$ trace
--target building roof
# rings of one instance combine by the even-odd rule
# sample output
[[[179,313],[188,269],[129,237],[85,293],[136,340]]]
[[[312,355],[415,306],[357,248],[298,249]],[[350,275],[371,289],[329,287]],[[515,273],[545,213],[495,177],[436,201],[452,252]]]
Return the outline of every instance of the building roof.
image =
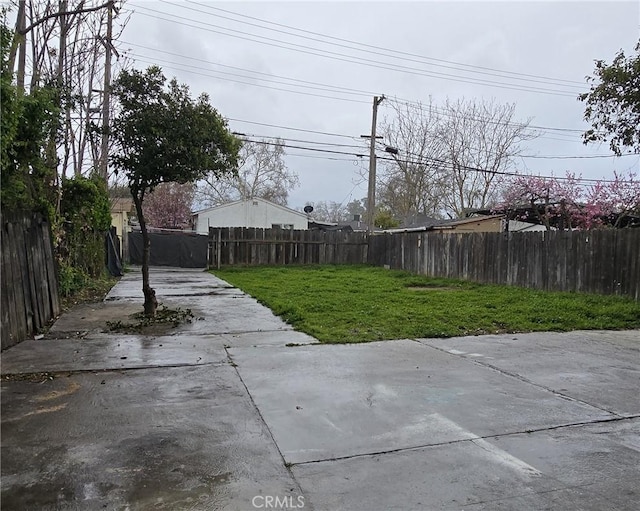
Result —
[[[214,211],[219,211],[231,207],[249,202],[253,202],[257,201],[267,205],[271,207],[277,208],[292,214],[295,214],[306,219],[308,218],[306,214],[302,212],[272,202],[265,199],[255,197],[257,198],[239,200],[215,206],[203,209],[193,212],[193,216],[197,216],[201,214],[208,213]]]
[[[134,210],[134,203],[132,198],[110,198],[111,208],[111,213],[124,212],[130,212]]]
[[[454,229],[456,226],[481,222],[500,220],[504,219],[504,215],[490,215],[488,216],[482,215],[462,219],[444,220],[427,217],[426,225],[416,225],[409,227],[401,227],[382,231],[388,233],[405,232],[415,232],[441,230]]]
[[[343,225],[335,223],[319,221],[315,220],[309,220],[308,226],[310,230],[331,231],[336,231],[351,232],[354,230],[348,225]]]
[[[427,215],[419,213],[407,215],[401,222],[398,228],[401,229],[410,229],[424,227],[428,227],[441,224],[444,220],[431,217]]]
[[[462,219],[447,220],[433,225],[434,228],[443,227],[452,227],[460,225],[470,224],[474,223],[490,221],[501,220],[506,217],[503,215],[478,215]]]

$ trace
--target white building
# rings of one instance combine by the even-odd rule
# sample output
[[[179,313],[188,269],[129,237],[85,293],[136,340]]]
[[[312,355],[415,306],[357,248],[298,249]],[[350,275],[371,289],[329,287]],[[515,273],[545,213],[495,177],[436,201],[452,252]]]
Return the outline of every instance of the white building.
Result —
[[[536,224],[515,220],[509,220],[508,227],[508,231],[511,232],[537,231],[547,231],[546,227],[544,225]],[[552,230],[556,230],[556,228],[552,226]]]
[[[210,227],[235,227],[260,228],[308,229],[308,219],[306,214],[259,198],[241,200],[202,210],[192,213],[196,232],[207,235]]]

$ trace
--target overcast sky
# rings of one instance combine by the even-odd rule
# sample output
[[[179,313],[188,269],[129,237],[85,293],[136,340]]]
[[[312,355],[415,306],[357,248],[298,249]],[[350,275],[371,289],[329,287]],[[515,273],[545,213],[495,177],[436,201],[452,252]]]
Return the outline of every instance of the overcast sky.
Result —
[[[299,208],[317,201],[345,202],[365,197],[367,184],[358,178],[369,159],[341,153],[367,154],[367,141],[359,137],[370,132],[373,95],[381,95],[402,100],[443,103],[446,98],[484,99],[516,104],[516,118],[544,128],[541,137],[524,145],[526,155],[516,166],[523,173],[563,176],[568,169],[587,178],[610,178],[614,170],[639,172],[640,157],[595,158],[591,156],[611,154],[607,146],[583,146],[579,133],[589,126],[582,120],[584,105],[575,98],[587,89],[585,77],[592,74],[596,58],[610,62],[620,49],[631,55],[639,37],[640,2],[453,2],[243,2],[127,0],[123,14],[132,16],[121,37],[120,49],[126,49],[140,70],[155,62],[169,76],[189,85],[194,95],[205,91],[234,131],[257,137],[282,137],[290,145],[336,152],[336,154],[288,147],[287,165],[300,176],[300,187],[290,192],[289,207]],[[387,100],[379,108],[379,124],[392,113]],[[550,160],[547,156],[582,157]]]

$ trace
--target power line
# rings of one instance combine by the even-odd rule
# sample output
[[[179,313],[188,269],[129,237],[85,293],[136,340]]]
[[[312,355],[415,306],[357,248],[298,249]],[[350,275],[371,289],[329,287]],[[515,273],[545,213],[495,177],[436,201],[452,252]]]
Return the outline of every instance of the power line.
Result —
[[[601,155],[579,156],[554,156],[550,155],[546,156],[534,155],[520,155],[521,158],[544,159],[585,159],[608,158],[617,157],[614,155]],[[299,131],[305,131],[315,133],[326,134],[351,138],[355,138],[347,135],[339,135],[331,133],[321,132],[310,130],[271,125],[264,123],[257,123],[250,121],[235,120],[238,122],[244,122],[266,126],[277,127],[281,129],[287,129]],[[290,141],[324,145],[348,147],[360,147],[360,146],[341,144],[334,144],[296,139],[284,139]],[[308,93],[303,93],[299,91],[291,91],[287,89],[282,89],[270,87],[266,87],[273,89],[296,93],[329,98],[332,99],[343,99],[326,96],[322,96]],[[516,125],[517,124],[512,123],[487,120],[487,122],[506,125],[512,124]],[[579,131],[570,129],[538,127],[538,128],[562,130],[563,131]],[[414,105],[421,106],[420,102],[414,102],[406,100],[403,100],[404,103]],[[234,80],[229,80],[250,85],[260,86],[261,85]],[[228,73],[213,71],[215,73],[231,74],[235,76],[243,76],[230,73]],[[633,156],[638,154],[633,153],[621,155],[624,156]],[[232,66],[227,66],[220,64],[218,65],[238,69],[243,69]],[[440,114],[449,115],[446,111],[440,110]],[[132,44],[135,46],[140,46],[144,48],[149,48],[143,46],[125,42],[125,44]],[[192,58],[194,60],[205,62],[209,62],[201,59]],[[191,57],[184,56],[177,54],[172,55],[188,58]],[[479,120],[466,116],[462,116],[465,118],[475,120]],[[439,111],[438,107],[432,106],[434,110]],[[153,63],[152,62],[139,59],[143,62]],[[164,61],[174,65],[175,63],[169,61]],[[207,76],[212,76],[201,73],[195,73]],[[252,72],[250,69],[245,71]],[[191,68],[196,66],[187,66]],[[267,73],[259,73],[263,75]],[[137,55],[133,54],[134,58]],[[253,136],[260,136],[258,135],[250,135]],[[275,137],[267,137],[270,138],[277,138]],[[162,52],[167,53],[172,54],[169,52]],[[565,141],[565,140],[558,139],[558,140]],[[420,155],[414,154],[416,156]]]
[[[571,181],[599,183],[612,183],[616,180],[598,179],[575,177],[572,178],[538,174],[525,174],[516,172],[512,172],[483,169],[476,167],[466,165],[462,165],[436,158],[429,158],[419,161],[408,159],[402,159],[395,157],[389,157],[382,155],[376,155],[377,159],[385,161],[393,162],[397,164],[401,163],[422,166],[428,166],[434,163],[441,164],[444,170],[451,170],[456,169],[487,174],[504,176],[509,177],[535,177],[545,179],[552,179],[560,181]],[[367,154],[354,153],[307,147],[295,145],[286,145],[284,147],[322,153],[348,155],[363,158]],[[263,140],[247,140],[246,141],[259,144],[275,146],[280,144]],[[627,181],[617,181],[620,182],[629,182]]]
[[[332,150],[327,149],[313,148],[295,145],[286,144],[284,147],[289,148],[304,150],[323,153],[334,154],[346,155],[360,157],[364,157],[367,155],[365,154]],[[253,143],[264,145],[278,146],[281,145],[276,142],[271,142],[263,140],[254,140],[244,139],[240,138],[241,140]]]
[[[264,139],[276,139],[276,145],[278,140],[286,142],[307,143],[305,144],[323,145],[333,147],[341,147],[362,149],[362,146],[349,144],[340,144],[302,139],[282,138],[284,137],[253,134],[242,134],[243,136],[248,137]],[[528,155],[517,155],[518,158],[541,159],[590,159],[613,158],[628,156],[640,156],[640,153],[628,153],[620,156],[614,155],[586,155],[582,156]],[[416,153],[406,152],[406,154],[420,158],[422,156]],[[380,145],[386,145],[379,141],[375,142]],[[288,147],[288,144],[283,144],[284,147]]]
[[[123,43],[169,55],[231,69],[267,76],[269,78],[263,80],[285,85],[299,87],[303,87],[293,83],[280,82],[272,78],[278,78],[289,81],[302,83],[305,87],[310,86],[309,88],[328,91],[341,94],[361,95],[372,96],[377,94],[371,91],[367,91],[303,80],[251,70],[209,61],[202,59],[166,51],[160,51],[153,48],[124,41]],[[527,128],[562,132],[575,132],[582,133],[583,130],[568,128],[562,128],[534,125],[526,125]],[[473,120],[479,120],[493,124],[500,125],[511,125],[517,127],[525,127],[523,123],[495,121],[491,120],[474,118],[463,114],[462,118]],[[404,104],[419,109],[424,105],[418,100],[412,100],[394,97],[392,100],[397,104]],[[453,116],[441,107],[430,105],[428,106],[441,115]],[[249,79],[255,79],[253,77],[224,72],[222,71],[210,70],[214,73],[228,74],[232,76],[237,76]],[[177,63],[160,59],[171,64],[180,65],[200,69],[200,67],[192,66],[187,64]],[[142,58],[153,58],[145,55],[140,56],[134,53],[131,56],[138,56]],[[258,84],[248,84],[250,85],[261,86]],[[288,89],[276,89],[286,91]],[[368,103],[366,100],[361,103]]]
[[[480,73],[495,76],[500,76],[493,73],[500,73],[504,75],[513,75],[515,79],[527,79],[536,78],[548,81],[553,83],[562,82],[569,84],[575,84],[584,87],[584,83],[579,81],[548,77],[537,75],[500,70],[493,68],[460,63],[452,61],[430,57],[408,52],[386,48],[328,35],[274,22],[267,20],[196,2],[187,0],[188,3],[199,5],[208,9],[227,13],[238,17],[250,19],[266,24],[282,27],[302,33],[319,36],[327,39],[339,41],[357,45],[369,49],[379,50],[407,57],[414,57],[422,60],[419,61],[390,55],[384,55],[388,56],[414,62],[421,62],[436,66],[463,71]],[[214,16],[233,21],[247,24],[263,29],[270,30],[274,30],[254,24],[219,15],[210,14]],[[330,44],[360,51],[365,51],[351,46],[338,45],[327,41],[312,39],[326,44]],[[285,31],[276,31],[279,32],[300,37]],[[453,66],[458,66],[469,69],[460,69]],[[436,62],[440,64],[431,64],[431,62]],[[510,76],[502,76],[506,79]],[[491,71],[486,74],[485,71]],[[372,52],[376,54],[381,53]]]
[[[578,159],[591,159],[614,158],[629,156],[640,156],[640,153],[626,153],[628,154],[616,155],[577,155],[573,156],[567,155],[516,155],[514,156],[520,158],[539,159],[559,159],[563,160]],[[381,141],[376,141],[376,144],[381,148],[385,148],[389,146]],[[422,157],[420,154],[407,151],[402,152],[411,156]]]
[[[377,93],[355,89],[310,81],[297,79],[253,70],[234,66],[227,65],[198,58],[157,49],[129,42],[122,41],[122,43],[152,51],[194,61],[235,70],[266,76],[269,81],[275,81],[274,78],[301,83],[312,88],[320,87],[330,89],[337,93],[348,94],[363,96],[371,96]],[[214,72],[226,74],[221,71],[211,70]],[[289,85],[299,86],[295,84],[285,84]],[[151,58],[148,55],[142,57]],[[228,73],[237,76],[243,76],[230,73]]]
[[[277,139],[293,142],[302,143],[331,146],[335,147],[362,148],[358,145],[342,144],[337,144],[300,139],[295,139],[276,136],[269,136],[253,134],[247,134],[246,137]],[[616,158],[619,156],[613,155],[592,155],[576,156],[532,155],[515,155],[519,158],[542,159],[588,159],[611,158]],[[342,135],[324,132],[320,132],[311,130],[304,130],[297,128],[292,128],[281,126],[271,125],[264,123],[255,123],[251,121],[242,121],[238,120],[236,121],[269,126],[284,129],[289,129],[297,131],[305,131],[309,132],[335,136],[348,137],[348,135]],[[640,153],[629,153],[621,155],[621,157],[628,156],[640,156]],[[423,156],[416,153],[405,152],[407,155],[423,158]],[[445,160],[440,160],[433,158],[427,158],[444,164]],[[379,146],[387,146],[383,142],[375,141]],[[378,159],[390,159],[383,155]],[[415,161],[407,162],[417,164]],[[394,159],[389,161],[396,161]]]
[[[569,97],[575,97],[576,93],[554,89],[548,89],[537,87],[520,86],[516,84],[509,84],[489,80],[466,78],[445,73],[422,71],[418,71],[414,68],[386,62],[382,65],[374,60],[314,48],[254,34],[247,34],[243,31],[231,29],[217,25],[172,14],[152,9],[142,6],[133,5],[133,7],[141,8],[151,12],[169,16],[215,28],[206,28],[142,12],[139,14],[157,19],[214,33],[280,48],[292,51],[350,63],[414,75],[431,77],[478,85],[486,85],[506,89]]]
[[[548,131],[558,131],[561,136],[564,132],[579,133],[583,133],[584,130],[569,128],[561,128],[542,126],[515,122],[507,121],[499,121],[465,115],[458,116],[463,119],[484,122],[491,124],[498,125],[510,126],[532,130],[536,129]],[[398,104],[403,104],[421,112],[424,105],[419,101],[390,97],[390,102]],[[427,108],[434,110],[437,114],[446,116],[447,117],[454,117],[454,114],[439,106],[429,104]],[[387,103],[386,107],[390,107],[391,105]]]
[[[327,96],[301,92],[302,91],[295,91],[272,87],[268,87],[273,89],[291,92],[295,92],[300,94],[313,95],[317,97],[325,97],[331,99],[364,103],[369,103],[364,101],[351,100],[346,98],[340,98],[332,96]],[[234,76],[251,80],[256,78],[255,77],[226,72],[225,71],[209,70],[212,73]],[[167,60],[161,58],[157,58],[160,62],[164,62],[173,65],[177,65],[190,68],[201,69],[199,66],[192,66],[188,64],[179,63]],[[356,94],[351,92],[343,92],[321,87],[305,86],[306,88],[323,91],[345,94]],[[130,53],[130,56],[143,62],[149,62],[149,60],[143,60],[155,58],[145,55],[141,55],[134,53]],[[264,81],[288,86],[301,87],[297,85],[279,81],[277,80],[260,78]],[[256,84],[233,79],[221,78],[230,81],[261,87],[266,87],[260,84]],[[208,75],[199,72],[200,75],[217,77],[213,75]]]
[[[533,177],[545,179],[551,179],[561,181],[571,181],[601,183],[614,183],[616,180],[598,179],[575,177],[572,178],[549,175],[520,173],[516,172],[511,172],[483,169],[470,166],[456,164],[455,168],[462,170],[473,172],[511,177]],[[411,164],[421,166],[428,166],[431,164],[427,161],[418,161],[382,156],[378,156],[378,159],[398,163]],[[445,164],[445,170],[454,170],[454,163],[434,158],[428,158],[432,161],[441,164]],[[617,182],[630,182],[618,180]]]
[[[357,103],[368,104],[368,101],[361,101],[353,99],[337,97],[294,90],[248,82],[235,79],[222,77],[217,74],[209,74],[191,70],[175,66],[185,66],[198,69],[196,66],[191,66],[187,64],[182,64],[176,63],[162,59],[155,59],[168,65],[165,67],[179,71],[184,71],[197,75],[220,79],[236,83],[257,87],[303,95],[348,102]],[[136,61],[148,64],[156,64],[157,62],[150,60],[146,60],[135,54],[131,54]],[[214,73],[231,74],[212,70],[210,73]]]
[[[359,160],[352,158],[339,158],[327,156],[323,156],[311,155],[296,153],[286,152],[287,156],[298,157],[327,160],[332,161],[352,162],[356,162]]]
[[[259,135],[257,134],[239,133],[241,134],[236,133],[236,135],[240,136],[263,139],[276,139],[276,145],[278,141],[288,142],[305,143],[317,145],[323,145],[333,147],[343,147],[350,148],[363,149],[363,145],[348,144],[344,144],[325,142],[298,139],[286,138],[278,136]],[[284,143],[283,146],[287,146]]]
[[[569,128],[559,128],[535,125],[526,125],[522,123],[506,121],[497,121],[490,119],[485,119],[464,115],[458,115],[460,119],[485,122],[489,124],[511,126],[518,128],[522,128],[529,129],[529,135],[533,138],[543,138],[547,140],[551,140],[574,143],[580,140],[575,135],[571,135],[570,132],[584,133],[584,130]],[[419,112],[420,113],[424,105],[419,101],[415,101],[397,98],[390,98],[390,102],[394,102],[397,104],[403,104]],[[429,104],[428,107],[434,111],[436,115],[441,115],[453,118],[454,114],[447,111],[444,108]],[[546,134],[539,134],[534,130],[549,131],[557,131],[557,133],[552,133],[557,137],[553,137]],[[391,106],[387,103],[386,107]],[[566,137],[564,138],[556,138],[558,137]]]
[[[318,134],[322,135],[340,137],[352,139],[356,139],[356,137],[349,135],[322,131],[291,127],[260,122],[244,120],[235,118],[226,118],[230,121],[239,122],[243,123],[275,128],[289,130]]]
[[[214,70],[209,71],[216,74],[209,74],[198,71],[194,71],[174,66],[185,66],[190,68],[199,69],[200,67],[177,63],[163,59],[156,58],[156,60],[166,64],[169,69],[173,69],[177,71],[183,71],[202,76],[210,77],[250,86],[314,97],[354,103],[369,104],[369,101],[364,101],[308,92],[294,90],[255,83],[219,76],[219,74],[237,76],[243,76]],[[524,125],[516,123],[503,122],[486,119],[480,119],[462,115],[460,118],[485,122],[492,124],[518,127]],[[136,61],[154,65],[157,61],[147,60],[143,57],[150,59],[153,57],[141,56],[134,53],[128,54]],[[563,139],[534,134],[535,138],[542,138],[564,142],[574,142],[576,138],[570,138]],[[566,131],[579,131],[577,130],[558,128],[549,128],[529,125],[533,128]],[[453,115],[438,107],[433,108],[442,115],[452,117]],[[273,80],[265,80],[275,83],[297,87],[299,85],[280,82]],[[341,91],[334,91],[317,87],[308,87],[312,89],[325,90],[332,92],[341,94]],[[253,77],[244,77],[248,79],[253,79]]]
[[[233,81],[237,83],[242,83],[251,86],[259,86],[270,89],[279,90],[286,92],[290,92],[318,97],[348,101],[350,101],[344,98],[337,98],[334,96],[329,96],[309,93],[307,92],[296,91],[288,89],[284,89],[275,87],[271,87],[263,85],[253,83],[249,83],[238,80],[228,80]],[[565,128],[552,128],[540,126],[534,126],[537,128],[554,130],[563,131],[579,131],[581,130],[576,130]],[[245,77],[241,75],[235,75],[232,73],[226,73],[218,71],[211,71],[215,73],[229,74],[233,76],[238,76],[246,78],[253,78],[251,77]],[[359,94],[369,92],[365,91],[360,92],[360,91],[355,92],[356,90],[352,88],[353,93]],[[343,89],[339,91],[334,91],[332,92],[342,93],[343,90],[349,90],[346,88],[339,88]],[[282,77],[283,79],[293,81],[297,79],[291,79],[286,77]],[[289,85],[295,87],[299,85],[286,83],[283,85]],[[275,83],[281,83],[283,82],[278,82],[274,80],[270,80]],[[300,80],[301,83],[306,83],[304,81]],[[253,72],[252,70],[246,70],[249,72]],[[560,139],[559,140],[565,141],[567,140]],[[306,82],[307,83],[315,83],[313,82]],[[325,86],[328,87],[335,87],[333,86]],[[172,65],[176,63],[171,62]],[[193,67],[195,66],[190,66],[186,65],[189,67]],[[196,60],[202,60],[200,59],[193,59]],[[202,73],[195,73],[198,74],[204,74]],[[233,67],[232,65],[227,67]],[[363,101],[362,103],[368,103]],[[549,136],[544,138],[550,138]],[[210,75],[204,75],[207,76],[212,76]],[[322,90],[327,90],[325,89],[319,89]],[[176,55],[178,54],[173,54]],[[186,64],[181,64],[184,65]],[[242,68],[237,68],[240,69]],[[506,124],[508,123],[503,123]]]

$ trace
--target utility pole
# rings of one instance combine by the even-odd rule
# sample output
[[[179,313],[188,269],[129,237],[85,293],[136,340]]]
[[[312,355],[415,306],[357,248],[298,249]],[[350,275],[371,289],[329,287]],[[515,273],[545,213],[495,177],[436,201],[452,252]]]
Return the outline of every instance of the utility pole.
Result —
[[[369,178],[368,182],[367,209],[367,216],[368,232],[372,233],[374,228],[375,208],[376,167],[375,140],[382,137],[376,137],[377,115],[377,109],[381,102],[385,99],[384,95],[380,96],[382,97],[374,96],[373,101],[372,124],[371,135],[362,135],[361,138],[370,138]]]
[[[103,119],[102,128],[101,150],[100,173],[106,184],[108,177],[108,160],[109,138],[110,91],[111,81],[111,55],[113,47],[112,42],[113,9],[114,5],[112,1],[108,6],[107,19],[107,31],[106,40],[104,44],[106,50],[103,92],[103,106],[102,115]]]

